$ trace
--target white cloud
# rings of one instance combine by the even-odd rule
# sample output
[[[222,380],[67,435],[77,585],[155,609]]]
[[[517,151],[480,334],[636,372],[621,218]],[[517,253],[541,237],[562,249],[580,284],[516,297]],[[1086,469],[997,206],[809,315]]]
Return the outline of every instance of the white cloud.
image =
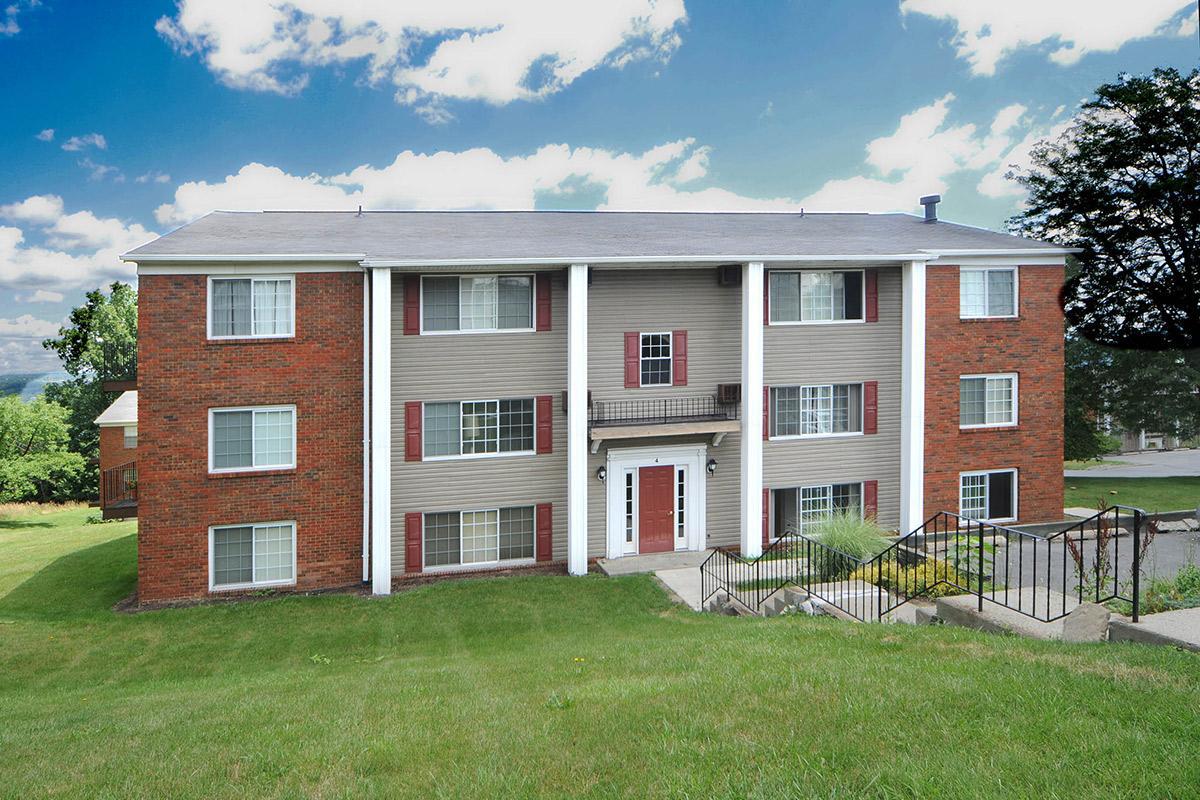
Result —
[[[125,181],[125,177],[118,167],[97,162],[87,156],[77,163],[89,172],[89,180],[96,181],[100,181],[111,177],[114,182],[121,183]]]
[[[61,324],[36,318],[28,314],[12,319],[0,318],[0,338],[43,338],[57,335]]]
[[[605,66],[619,69],[636,60],[667,59],[680,44],[679,30],[687,18],[682,0],[606,0],[602,2],[568,2],[548,0],[403,3],[390,0],[292,0],[286,3],[267,0],[179,0],[175,16],[159,18],[155,30],[184,54],[199,54],[213,73],[230,87],[292,95],[305,88],[312,68],[362,61],[367,84],[392,83],[397,102],[414,106],[430,122],[449,119],[444,99],[476,99],[495,104],[540,98],[559,91],[590,70]]]
[[[63,293],[41,289],[39,288],[29,294],[24,295],[20,294],[15,295],[14,298],[17,302],[26,303],[59,303],[63,301],[65,297]]]
[[[0,217],[19,222],[28,222],[41,225],[47,225],[52,223],[63,214],[63,203],[62,198],[56,195],[33,195],[20,202],[0,206]]]
[[[1178,18],[1185,10],[1194,6],[1194,0],[965,0],[901,0],[900,9],[903,14],[921,14],[955,23],[956,33],[952,40],[959,57],[967,60],[975,75],[993,75],[999,62],[1019,48],[1046,47],[1050,61],[1060,65],[1072,65],[1089,52],[1114,52],[1132,40],[1168,35],[1187,36],[1196,29]]]
[[[1049,127],[1039,127],[1029,131],[1026,136],[1014,145],[999,158],[996,167],[981,179],[976,188],[980,193],[992,198],[1015,197],[1024,197],[1025,191],[1017,182],[1006,177],[1008,172],[1013,171],[1018,173],[1028,170],[1032,164],[1031,153],[1034,146],[1041,140],[1056,139],[1071,126],[1074,120],[1066,120]]]
[[[1179,37],[1190,37],[1195,36],[1200,28],[1200,8],[1189,16],[1182,20],[1176,33]]]
[[[152,170],[135,178],[135,182],[140,183],[157,183],[161,184],[170,182],[170,175],[156,170]]]
[[[57,294],[59,289],[94,288],[114,279],[130,281],[135,278],[134,267],[119,261],[119,255],[153,238],[155,234],[136,223],[128,224],[114,218],[99,218],[89,211],[64,212],[61,198],[44,194],[0,207],[0,216],[25,227],[0,225],[0,286],[27,289],[40,289]],[[30,234],[35,234],[41,243],[29,242]]]
[[[35,137],[37,140],[46,142],[53,141],[55,134],[55,130],[52,128],[46,128],[39,132]]]
[[[599,190],[603,198],[598,207],[606,209],[713,210],[794,210],[800,207],[787,198],[756,199],[713,187],[682,191],[675,184],[699,180],[707,174],[709,148],[697,145],[692,138],[664,144],[639,154],[557,144],[543,146],[529,155],[504,157],[487,148],[425,154],[404,151],[383,168],[365,164],[339,175],[292,175],[276,167],[252,162],[217,183],[189,182],[177,187],[173,201],[158,208],[155,216],[163,225],[187,222],[213,210],[296,209],[300,210],[370,208],[379,209],[533,209],[540,199],[569,198],[583,187]]]
[[[102,134],[93,132],[80,136],[72,136],[60,146],[63,150],[74,152],[83,150],[89,147],[94,147],[101,150],[107,149],[107,142],[105,138]]]
[[[30,8],[40,5],[40,0],[10,0],[0,12],[0,36],[14,36],[21,31],[17,18],[23,8]]]

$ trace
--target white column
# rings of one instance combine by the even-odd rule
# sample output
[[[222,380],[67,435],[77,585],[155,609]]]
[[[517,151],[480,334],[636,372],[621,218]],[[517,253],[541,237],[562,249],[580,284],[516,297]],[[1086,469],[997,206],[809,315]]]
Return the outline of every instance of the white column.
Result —
[[[925,369],[926,359],[926,263],[921,261],[912,261],[902,265],[902,391],[901,414],[901,494],[900,531],[902,535],[911,532],[924,522]]]
[[[762,463],[763,421],[763,344],[764,268],[762,263],[755,262],[745,265],[742,286],[742,432],[740,456],[740,548],[743,556],[752,557],[760,555],[762,550],[762,499],[763,477]]]
[[[391,565],[391,346],[391,270],[387,268],[371,268],[371,361],[370,365],[371,401],[371,577],[373,594],[386,595],[391,593],[392,570]]]
[[[587,350],[588,320],[588,266],[584,264],[571,264],[568,276],[568,454],[568,569],[571,575],[583,575],[587,573],[587,514],[588,462],[587,419],[588,363]]]

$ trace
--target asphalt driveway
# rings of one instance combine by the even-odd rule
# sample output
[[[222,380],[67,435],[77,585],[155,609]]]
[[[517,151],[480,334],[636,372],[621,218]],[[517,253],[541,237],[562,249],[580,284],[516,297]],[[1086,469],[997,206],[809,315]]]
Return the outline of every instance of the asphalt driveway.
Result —
[[[1085,470],[1065,470],[1064,477],[1112,477],[1123,478],[1200,476],[1200,449],[1182,449],[1178,450],[1120,454],[1112,456],[1114,460],[1128,463],[1108,466],[1098,466]]]

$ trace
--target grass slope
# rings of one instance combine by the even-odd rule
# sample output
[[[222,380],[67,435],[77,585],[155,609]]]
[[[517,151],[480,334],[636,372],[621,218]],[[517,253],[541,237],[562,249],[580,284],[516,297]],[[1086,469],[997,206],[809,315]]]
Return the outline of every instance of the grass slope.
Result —
[[[120,615],[107,607],[131,588],[135,538],[107,525],[72,550],[45,528],[10,528],[0,543],[0,565],[19,549],[28,564],[42,547],[44,566],[0,598],[0,796],[155,797],[684,797],[707,798],[852,797],[1191,797],[1199,785],[1200,659],[1158,647],[1045,644],[949,629],[859,625],[797,617],[756,620],[697,615],[671,605],[650,578],[532,577],[442,583],[380,599],[343,596],[297,597]]]
[[[1200,477],[1131,478],[1101,477],[1065,478],[1064,506],[1070,507],[1096,508],[1100,499],[1110,504],[1119,504],[1143,508],[1150,513],[1191,509],[1200,507]]]

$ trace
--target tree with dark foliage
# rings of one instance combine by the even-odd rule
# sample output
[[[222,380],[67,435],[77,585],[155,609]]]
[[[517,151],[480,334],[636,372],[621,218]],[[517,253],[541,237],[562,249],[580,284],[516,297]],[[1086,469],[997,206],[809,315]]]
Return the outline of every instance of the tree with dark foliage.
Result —
[[[1032,170],[1012,176],[1028,190],[1028,208],[1009,222],[1015,232],[1078,249],[1077,269],[1064,286],[1063,301],[1067,318],[1079,333],[1098,343],[1131,350],[1179,350],[1191,366],[1200,369],[1200,69],[1185,75],[1172,68],[1161,68],[1142,76],[1121,75],[1116,82],[1101,86],[1064,135],[1055,141],[1041,142],[1032,152]]]

